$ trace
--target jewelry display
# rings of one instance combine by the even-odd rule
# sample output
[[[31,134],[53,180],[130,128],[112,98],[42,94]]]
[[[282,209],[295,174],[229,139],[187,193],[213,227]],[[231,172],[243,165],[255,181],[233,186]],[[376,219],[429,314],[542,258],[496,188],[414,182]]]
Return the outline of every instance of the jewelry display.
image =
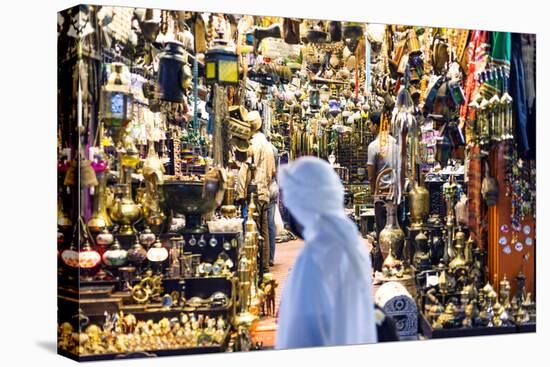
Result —
[[[173,319],[163,318],[157,322],[150,322],[136,321],[132,314],[118,316],[119,320],[123,320],[120,328],[109,329],[94,324],[88,325],[83,335],[75,334],[70,323],[64,323],[59,327],[58,339],[65,350],[74,351],[79,348],[82,355],[120,353],[130,353],[135,352],[185,348],[206,347],[220,345],[223,341],[227,333],[225,320],[220,316],[216,319],[207,317],[198,321],[192,316],[181,316]]]

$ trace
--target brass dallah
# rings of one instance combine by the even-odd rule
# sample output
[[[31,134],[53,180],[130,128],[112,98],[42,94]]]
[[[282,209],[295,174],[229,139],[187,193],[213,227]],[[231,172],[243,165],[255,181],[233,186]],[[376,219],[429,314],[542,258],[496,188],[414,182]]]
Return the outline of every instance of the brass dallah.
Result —
[[[117,190],[117,197],[110,212],[111,219],[120,225],[119,234],[126,235],[130,235],[135,234],[134,223],[141,217],[142,213],[141,205],[135,203],[132,197],[132,173],[140,160],[137,150],[131,137],[127,136],[124,139],[124,148],[120,153],[121,160],[120,165],[121,182],[125,182],[118,185]]]

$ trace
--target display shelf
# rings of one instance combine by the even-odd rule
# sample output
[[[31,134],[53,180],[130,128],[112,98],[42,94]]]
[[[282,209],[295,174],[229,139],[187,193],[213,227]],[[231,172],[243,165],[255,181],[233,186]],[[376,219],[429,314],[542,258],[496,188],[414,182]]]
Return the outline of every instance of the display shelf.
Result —
[[[520,333],[531,333],[536,332],[536,322],[528,322],[528,323],[517,325],[517,332]]]
[[[79,362],[85,362],[124,359],[140,358],[149,357],[147,358],[156,357],[188,355],[198,354],[217,353],[225,351],[225,349],[220,346],[216,346],[214,347],[199,347],[193,348],[171,349],[135,352],[122,354],[116,354],[112,353],[106,354],[84,355],[78,356],[72,353],[62,350],[58,350],[58,353],[64,356]]]
[[[163,292],[168,294],[173,291],[184,291],[186,300],[192,297],[208,298],[215,292],[221,291],[227,295],[230,300],[228,306],[217,308],[210,308],[172,307],[168,309],[163,309],[161,303],[144,304],[142,305],[124,302],[131,297],[129,292],[123,292],[105,293],[107,289],[114,291],[116,286],[120,282],[116,280],[81,281],[81,288],[87,288],[106,289],[90,298],[81,297],[78,291],[71,289],[63,289],[58,296],[58,305],[60,313],[69,312],[73,315],[79,307],[92,323],[102,324],[104,317],[104,311],[112,313],[121,311],[134,314],[138,320],[152,319],[157,321],[164,317],[177,317],[180,313],[185,312],[204,314],[215,316],[222,315],[227,315],[233,312],[234,305],[233,288],[232,280],[225,277],[207,277],[185,278],[163,278]]]
[[[228,346],[231,332],[229,326],[226,330],[223,341],[220,345],[195,347],[172,349],[148,350],[123,353],[113,353],[97,354],[77,355],[68,351],[58,348],[58,353],[61,355],[79,362],[87,362],[96,361],[128,359],[148,357],[148,358],[168,356],[191,355],[196,354],[217,353],[226,351]]]
[[[510,334],[519,333],[518,329],[515,325],[496,327],[473,327],[469,328],[461,327],[463,328],[433,329],[423,314],[419,312],[419,333],[423,334],[428,339],[454,338],[455,337],[484,336],[495,335]]]

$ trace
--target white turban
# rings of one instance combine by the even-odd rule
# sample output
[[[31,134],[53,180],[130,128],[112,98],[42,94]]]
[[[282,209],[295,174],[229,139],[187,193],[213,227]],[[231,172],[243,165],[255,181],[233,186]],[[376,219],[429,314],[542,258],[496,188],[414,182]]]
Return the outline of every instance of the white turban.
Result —
[[[307,222],[317,215],[324,213],[343,213],[344,205],[344,188],[338,176],[331,166],[326,162],[320,159],[312,157],[303,157],[287,165],[282,166],[279,172],[279,181],[284,192],[284,204],[293,213],[296,218],[304,227],[308,227]]]

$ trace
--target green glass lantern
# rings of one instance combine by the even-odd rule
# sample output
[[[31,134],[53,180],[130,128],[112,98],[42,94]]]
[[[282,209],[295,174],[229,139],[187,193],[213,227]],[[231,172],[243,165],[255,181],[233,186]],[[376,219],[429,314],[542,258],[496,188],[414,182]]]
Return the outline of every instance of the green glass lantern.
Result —
[[[131,86],[128,68],[122,63],[114,62],[110,65],[111,71],[107,83],[101,88],[100,110],[105,126],[111,129],[116,134],[127,126],[128,121],[132,119],[132,106],[133,96],[131,92]]]

